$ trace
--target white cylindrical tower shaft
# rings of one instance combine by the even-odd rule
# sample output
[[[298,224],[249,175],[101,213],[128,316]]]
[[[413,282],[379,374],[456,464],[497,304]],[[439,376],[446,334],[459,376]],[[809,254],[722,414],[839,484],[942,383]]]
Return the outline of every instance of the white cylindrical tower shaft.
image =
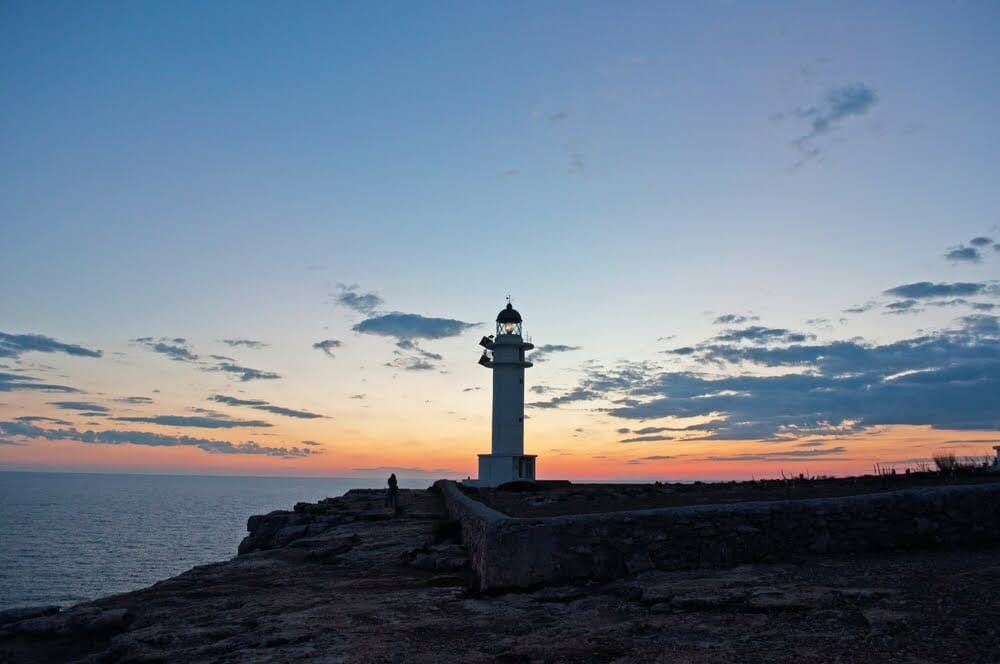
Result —
[[[520,333],[497,335],[493,351],[492,453],[500,455],[524,455],[524,368],[532,365],[524,360],[525,349],[531,345],[523,343]]]

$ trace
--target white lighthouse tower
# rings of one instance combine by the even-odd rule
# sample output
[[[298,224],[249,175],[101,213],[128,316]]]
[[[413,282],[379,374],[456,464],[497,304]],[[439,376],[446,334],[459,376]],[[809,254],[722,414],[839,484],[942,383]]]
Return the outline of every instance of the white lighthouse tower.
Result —
[[[477,485],[491,487],[515,480],[535,480],[535,455],[524,455],[524,370],[533,364],[525,360],[525,352],[533,348],[533,344],[524,341],[522,337],[522,317],[511,305],[508,297],[508,305],[497,315],[495,336],[483,337],[480,343],[485,349],[479,363],[493,371],[492,445],[491,454],[479,454],[479,475]]]

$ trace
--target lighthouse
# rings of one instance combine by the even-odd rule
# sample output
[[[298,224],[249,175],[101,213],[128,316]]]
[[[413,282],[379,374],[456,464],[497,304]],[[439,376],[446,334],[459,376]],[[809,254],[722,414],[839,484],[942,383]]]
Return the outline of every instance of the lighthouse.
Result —
[[[492,487],[515,480],[535,480],[535,455],[524,455],[524,383],[525,369],[531,367],[532,363],[525,360],[525,352],[533,348],[533,344],[524,341],[522,334],[522,317],[508,300],[507,306],[497,315],[495,335],[484,336],[479,344],[485,348],[479,361],[480,365],[492,370],[493,378],[492,423],[492,441],[491,454],[479,454],[479,467],[478,486]]]

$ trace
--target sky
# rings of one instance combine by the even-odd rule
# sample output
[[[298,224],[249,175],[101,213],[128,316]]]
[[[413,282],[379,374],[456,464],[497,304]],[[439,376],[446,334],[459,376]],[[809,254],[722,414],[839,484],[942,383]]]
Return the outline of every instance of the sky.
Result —
[[[489,452],[491,377],[478,363],[479,342],[510,295],[536,348],[526,379],[526,453],[537,454],[539,478],[704,480],[871,472],[873,465],[920,468],[943,450],[980,458],[1000,444],[1000,108],[1000,6],[993,2],[716,2],[530,3],[4,2],[0,15],[0,469],[316,476],[474,477],[477,454]]]

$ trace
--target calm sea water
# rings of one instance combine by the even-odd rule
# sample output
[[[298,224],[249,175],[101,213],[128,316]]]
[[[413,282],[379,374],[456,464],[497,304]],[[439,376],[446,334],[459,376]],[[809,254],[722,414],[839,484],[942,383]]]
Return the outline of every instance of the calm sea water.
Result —
[[[234,557],[249,515],[290,508],[297,502],[341,495],[352,488],[382,488],[385,479],[324,479],[0,472],[0,609],[43,604],[69,605],[106,595],[138,589],[201,564],[223,560]],[[400,480],[401,487],[424,488],[431,483],[426,480]]]

